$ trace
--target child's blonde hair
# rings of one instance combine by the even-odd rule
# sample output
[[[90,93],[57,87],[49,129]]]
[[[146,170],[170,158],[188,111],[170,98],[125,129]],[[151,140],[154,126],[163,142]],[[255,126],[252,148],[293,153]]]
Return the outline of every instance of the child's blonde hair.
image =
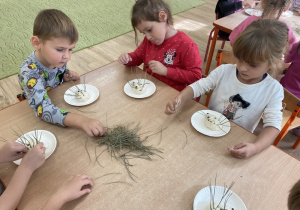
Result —
[[[253,22],[240,34],[236,40],[233,45],[233,52],[235,57],[240,60],[246,62],[250,64],[257,64],[265,62],[269,62],[269,64],[273,66],[279,63],[278,60],[281,59],[286,50],[287,45],[288,41],[288,28],[286,24],[277,20],[273,19],[260,19]]]
[[[291,210],[300,210],[300,180],[297,182],[296,182],[290,191],[288,199],[288,209]]]
[[[276,12],[274,11],[279,11],[276,20],[277,18],[278,20],[286,6],[291,3],[291,0],[262,0],[261,5],[262,3],[263,11],[262,15],[261,18],[262,18],[270,14]]]
[[[75,25],[69,17],[61,11],[54,9],[47,9],[39,12],[39,13],[35,19],[34,24],[33,31],[33,35],[38,37],[43,41],[49,40],[50,39],[54,37],[55,38],[63,37],[69,39],[71,43],[77,42],[78,40],[78,33],[77,29]]]
[[[136,26],[142,22],[140,21],[153,21],[160,22],[159,17],[159,12],[164,11],[167,15],[167,21],[166,21],[168,25],[173,25],[173,20],[171,10],[168,4],[167,4],[162,0],[138,0],[135,4],[132,9],[131,22],[133,28],[135,32],[135,40],[137,45],[137,37]]]

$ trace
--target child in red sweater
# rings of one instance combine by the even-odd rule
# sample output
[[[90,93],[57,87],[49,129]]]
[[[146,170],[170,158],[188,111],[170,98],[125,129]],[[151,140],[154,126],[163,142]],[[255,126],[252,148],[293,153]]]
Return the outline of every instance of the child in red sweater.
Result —
[[[202,61],[197,44],[193,42],[191,38],[187,36],[184,32],[176,30],[173,26],[173,20],[169,6],[163,0],[138,0],[135,4],[132,10],[132,16],[131,20],[133,28],[134,28],[137,42],[137,30],[145,35],[144,39],[142,42],[134,52],[122,54],[119,58],[119,63],[130,66],[137,66],[144,63],[147,72],[163,82],[171,86],[179,91],[183,90],[186,86],[198,80],[202,77],[202,71],[201,67]]]

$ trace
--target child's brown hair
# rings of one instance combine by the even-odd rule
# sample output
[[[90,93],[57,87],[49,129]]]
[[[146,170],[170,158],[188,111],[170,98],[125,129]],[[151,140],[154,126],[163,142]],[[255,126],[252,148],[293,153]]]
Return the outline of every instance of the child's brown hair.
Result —
[[[233,45],[233,53],[236,58],[240,60],[254,65],[268,61],[270,65],[274,65],[278,63],[277,61],[282,58],[283,54],[285,54],[288,41],[288,28],[286,24],[277,20],[273,19],[260,19],[253,22],[240,34],[236,40]]]
[[[49,40],[50,39],[54,37],[55,38],[63,37],[69,39],[71,43],[77,42],[78,40],[78,33],[77,29],[75,25],[69,17],[61,11],[60,10],[52,9],[47,9],[39,12],[39,13],[35,19],[34,24],[33,31],[33,35],[38,37],[43,41]]]
[[[167,15],[167,21],[166,21],[168,25],[173,25],[173,20],[171,10],[168,4],[167,4],[162,0],[138,0],[135,4],[132,9],[131,22],[133,28],[135,32],[135,40],[137,45],[137,37],[136,26],[142,22],[140,21],[153,21],[160,22],[159,17],[159,12],[164,11]]]
[[[288,209],[291,210],[300,210],[300,180],[297,182],[296,182],[290,191],[288,199]]]
[[[276,12],[274,11],[279,11],[276,20],[277,18],[278,20],[286,6],[291,3],[291,0],[262,0],[261,5],[262,3],[263,10],[264,8],[261,18],[262,18],[270,14]]]

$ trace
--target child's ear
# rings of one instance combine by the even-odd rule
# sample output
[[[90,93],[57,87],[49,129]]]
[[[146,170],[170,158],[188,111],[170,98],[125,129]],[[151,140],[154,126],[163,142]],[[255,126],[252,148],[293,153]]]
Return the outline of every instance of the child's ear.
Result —
[[[166,13],[164,11],[160,11],[158,14],[159,18],[159,21],[162,22],[167,22],[167,18],[168,18]]]
[[[42,43],[40,39],[36,36],[32,36],[31,39],[31,43],[33,47],[37,50],[40,49],[41,43]]]

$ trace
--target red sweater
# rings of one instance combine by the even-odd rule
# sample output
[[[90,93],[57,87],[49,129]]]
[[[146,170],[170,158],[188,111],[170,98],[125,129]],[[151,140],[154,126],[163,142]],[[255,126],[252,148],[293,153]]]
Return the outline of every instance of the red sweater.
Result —
[[[191,38],[187,36],[184,32],[178,31],[175,35],[165,40],[161,45],[157,45],[153,44],[145,37],[143,41],[134,52],[130,53],[129,54],[133,60],[126,65],[133,66],[137,66],[143,63],[147,66],[147,73],[152,74],[151,70],[148,66],[149,61],[154,60],[159,61],[169,69],[166,76],[159,75],[153,72],[153,76],[163,82],[180,91],[190,84],[198,80],[202,77],[202,71],[201,67],[202,61],[198,47],[192,40]]]

